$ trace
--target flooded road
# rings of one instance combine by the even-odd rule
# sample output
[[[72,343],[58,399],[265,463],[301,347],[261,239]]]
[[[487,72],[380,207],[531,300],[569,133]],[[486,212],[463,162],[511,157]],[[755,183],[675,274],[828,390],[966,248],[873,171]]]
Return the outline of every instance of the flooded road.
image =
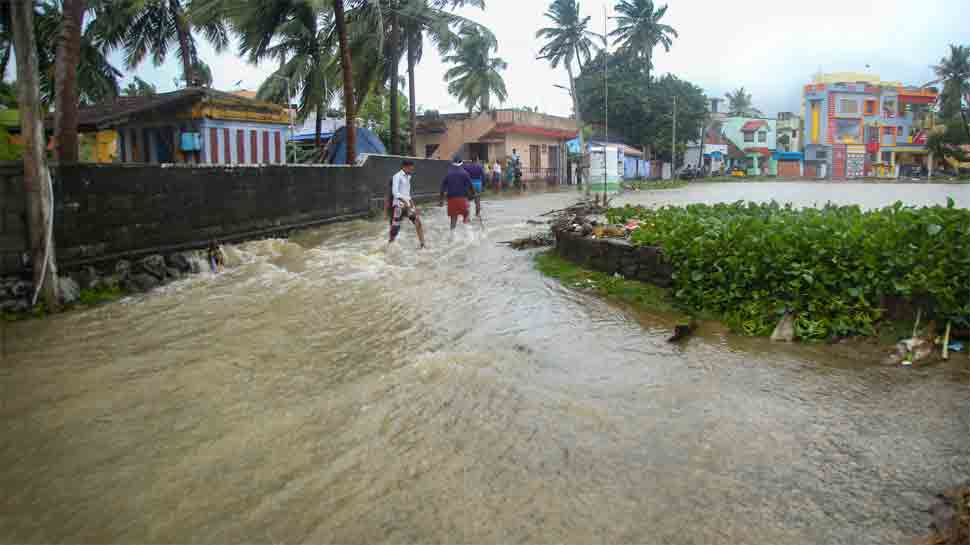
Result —
[[[946,364],[920,369],[889,368],[832,354],[820,346],[785,346],[708,331],[679,348],[665,342],[672,324],[666,318],[635,313],[539,276],[529,254],[495,244],[533,231],[526,220],[574,201],[573,192],[486,201],[484,224],[461,229],[451,242],[442,209],[424,208],[431,249],[418,254],[413,229],[406,224],[399,245],[386,250],[384,223],[357,221],[303,232],[291,239],[251,242],[227,249],[231,268],[220,276],[198,275],[143,296],[42,321],[6,324],[0,386],[0,540],[7,542],[495,543],[882,544],[902,542],[924,530],[933,493],[970,478],[970,362],[964,354]],[[630,195],[624,200],[651,203],[714,199],[759,198],[719,185]],[[969,207],[968,186],[942,186],[956,198]],[[894,200],[872,185],[872,200]],[[749,184],[750,192],[769,192],[769,184]],[[940,199],[925,186],[919,198]]]

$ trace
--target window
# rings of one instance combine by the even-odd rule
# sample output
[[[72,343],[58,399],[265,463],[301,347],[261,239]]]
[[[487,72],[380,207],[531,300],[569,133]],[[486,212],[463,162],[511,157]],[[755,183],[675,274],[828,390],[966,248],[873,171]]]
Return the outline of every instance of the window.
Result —
[[[763,143],[767,142],[766,141],[767,133],[763,131],[762,131],[758,133],[758,142]]]
[[[876,100],[865,100],[865,113],[867,116],[876,115]]]
[[[827,151],[825,150],[817,150],[816,153],[816,159],[818,160],[822,160],[827,159]]]
[[[883,163],[887,164],[891,162],[891,152],[885,151],[884,150],[881,154],[882,158],[882,163]]]
[[[858,114],[858,102],[853,99],[839,99],[839,114]]]
[[[754,133],[752,132],[745,132],[744,135],[744,141],[747,142],[754,142]]]

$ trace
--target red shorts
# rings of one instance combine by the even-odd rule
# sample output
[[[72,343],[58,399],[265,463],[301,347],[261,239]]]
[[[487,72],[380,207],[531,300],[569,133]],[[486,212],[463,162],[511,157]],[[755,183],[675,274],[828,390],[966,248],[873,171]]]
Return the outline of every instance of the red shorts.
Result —
[[[463,216],[466,221],[469,216],[469,208],[468,199],[464,197],[450,197],[448,200],[447,211],[449,217]]]

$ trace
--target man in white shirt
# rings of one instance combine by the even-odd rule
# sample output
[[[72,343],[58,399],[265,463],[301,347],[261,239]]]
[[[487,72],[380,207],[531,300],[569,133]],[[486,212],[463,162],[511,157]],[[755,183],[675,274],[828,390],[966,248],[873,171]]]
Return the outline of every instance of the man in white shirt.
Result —
[[[404,160],[400,171],[393,176],[391,183],[391,202],[392,210],[389,243],[393,243],[400,231],[402,219],[406,217],[415,225],[417,234],[420,244],[420,248],[425,248],[425,243],[423,227],[411,197],[411,181],[415,168],[413,161]]]

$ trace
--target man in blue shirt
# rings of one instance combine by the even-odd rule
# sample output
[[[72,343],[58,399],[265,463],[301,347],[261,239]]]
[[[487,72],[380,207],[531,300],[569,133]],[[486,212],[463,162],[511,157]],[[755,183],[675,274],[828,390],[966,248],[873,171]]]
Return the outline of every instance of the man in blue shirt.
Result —
[[[439,206],[443,206],[446,194],[448,199],[448,213],[452,232],[456,228],[458,216],[462,216],[464,223],[469,223],[469,214],[468,199],[475,196],[475,191],[470,176],[462,166],[462,160],[459,154],[456,154],[442,183],[439,201]]]
[[[480,217],[481,205],[481,200],[480,196],[483,190],[483,184],[485,177],[485,172],[478,159],[476,159],[472,162],[463,164],[463,167],[470,177],[475,193],[474,199],[476,211],[476,217]]]

